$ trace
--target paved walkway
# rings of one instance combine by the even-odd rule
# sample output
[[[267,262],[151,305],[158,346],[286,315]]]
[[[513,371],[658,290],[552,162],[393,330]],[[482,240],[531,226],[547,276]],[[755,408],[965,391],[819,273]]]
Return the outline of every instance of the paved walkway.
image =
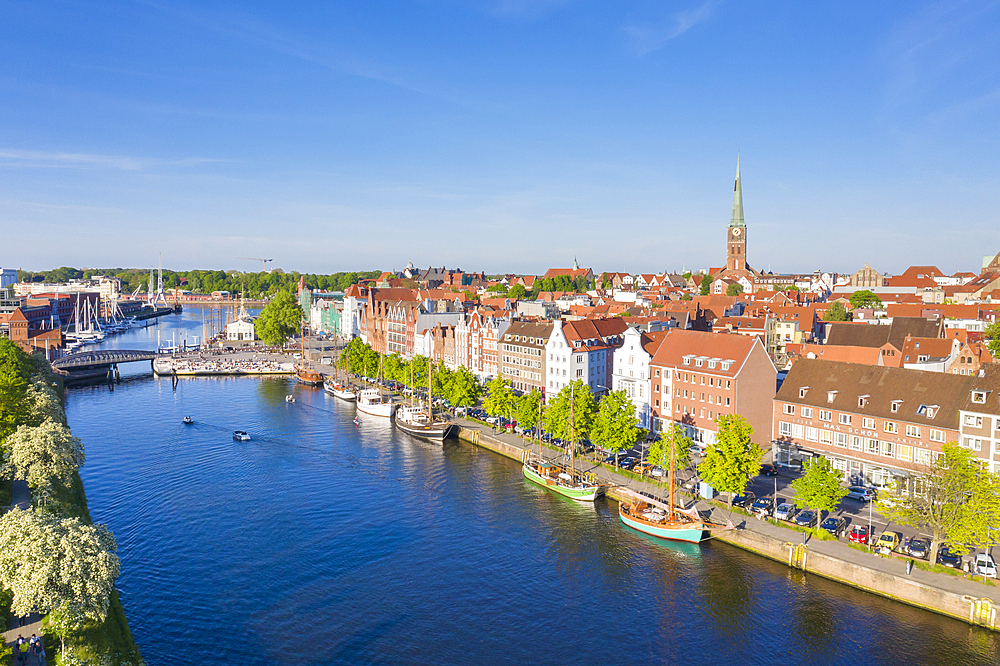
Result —
[[[11,629],[3,633],[4,642],[10,646],[20,635],[27,639],[33,634],[41,637],[41,616],[37,613],[33,613],[27,617],[12,617],[10,623]],[[12,484],[11,501],[11,508],[18,508],[24,510],[30,509],[30,489],[27,482],[22,479],[15,479]],[[15,653],[13,662],[16,666],[25,663],[29,666],[44,665],[45,660],[39,661],[35,658],[34,653],[29,650],[27,663],[19,661]]]
[[[843,541],[828,541],[768,522],[746,517],[740,513],[730,513],[703,500],[695,500],[695,504],[700,512],[708,513],[712,522],[723,524],[730,518],[737,527],[766,535],[784,542],[801,543],[806,536],[809,549],[860,566],[890,574],[906,576],[906,557],[882,557],[852,548]],[[922,570],[914,567],[909,578],[924,585],[954,593],[968,595],[976,598],[989,597],[996,603],[1000,603],[1000,587],[995,587],[958,575],[954,576]],[[602,479],[637,492],[647,492],[662,498],[666,490],[661,485],[641,482],[596,465],[590,460],[577,458],[577,463],[583,471],[597,467],[596,471]],[[489,426],[476,421],[458,418],[456,422],[465,427],[475,429],[514,446],[527,447],[536,452],[536,445],[512,433],[497,433]],[[561,454],[542,445],[542,455],[549,459],[566,458]],[[875,532],[880,533],[886,526],[884,522],[875,524]]]

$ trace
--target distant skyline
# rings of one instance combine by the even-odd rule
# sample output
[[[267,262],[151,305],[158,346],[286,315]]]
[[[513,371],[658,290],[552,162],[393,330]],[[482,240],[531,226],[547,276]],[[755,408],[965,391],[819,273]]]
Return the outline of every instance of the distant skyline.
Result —
[[[1000,2],[778,3],[526,0],[300,3],[184,3],[145,0],[123,3],[7,2],[0,33],[0,266],[34,271],[67,266],[149,268],[162,251],[164,268],[259,270],[259,263],[237,257],[274,257],[269,267],[319,273],[448,265],[470,271],[532,273],[572,265],[636,273],[723,266],[737,155],[741,158],[749,262],[756,270],[854,272],[867,262],[880,271],[898,273],[910,265],[934,264],[947,273],[979,270],[982,256],[1000,252]]]

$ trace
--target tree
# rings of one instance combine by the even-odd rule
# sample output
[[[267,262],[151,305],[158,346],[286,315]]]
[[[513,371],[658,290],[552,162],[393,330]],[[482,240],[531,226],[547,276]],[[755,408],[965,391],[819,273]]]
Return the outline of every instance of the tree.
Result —
[[[571,439],[577,442],[582,438],[586,438],[590,433],[596,409],[593,395],[588,386],[583,381],[578,379],[565,386],[550,402],[543,413],[543,422],[545,429],[555,437],[560,439],[567,440]]]
[[[664,468],[670,467],[670,448],[673,444],[674,452],[674,463],[675,469],[683,469],[689,466],[691,461],[691,449],[693,443],[686,433],[686,429],[682,424],[674,423],[671,428],[661,432],[659,439],[655,440],[650,447],[648,457],[649,462]]]
[[[823,315],[823,321],[838,322],[850,321],[850,316],[845,307],[839,302],[833,302]]]
[[[973,452],[950,441],[943,446],[943,452],[919,479],[915,485],[917,492],[902,498],[895,498],[891,501],[879,500],[879,507],[891,521],[931,531],[931,547],[930,562],[935,562],[940,545],[946,544],[957,553],[966,553],[968,546],[988,547],[992,541],[991,532],[1000,529],[1000,477],[986,470]]]
[[[486,388],[487,396],[483,404],[484,411],[493,416],[499,416],[512,419],[515,408],[515,397],[511,383],[507,380],[500,377],[496,377],[489,381]]]
[[[501,282],[487,287],[486,291],[488,292],[502,294],[506,294],[508,291],[507,287]]]
[[[852,293],[849,299],[850,303],[853,309],[866,308],[879,308],[883,305],[881,299],[873,292],[869,290],[859,290]]]
[[[83,524],[79,518],[62,518],[41,516],[30,510],[26,511],[15,509],[0,517],[0,586],[12,593],[11,611],[22,617],[36,611],[44,615],[57,608],[94,622],[102,622],[105,618],[120,566],[115,538],[105,526]]]
[[[542,402],[542,394],[533,388],[530,393],[521,396],[517,399],[515,413],[515,418],[520,426],[525,429],[531,430],[537,427],[540,418],[539,409]]]
[[[640,430],[637,424],[635,406],[623,390],[611,392],[601,400],[591,431],[591,439],[598,446],[615,454],[616,468],[618,461],[618,452],[631,448],[639,440]]]
[[[254,323],[257,336],[268,345],[277,346],[283,345],[287,340],[299,330],[303,316],[300,305],[290,291],[281,291],[273,297],[264,308]]]
[[[729,508],[731,509],[733,496],[744,491],[749,480],[760,472],[761,465],[760,460],[765,452],[751,440],[753,429],[743,416],[733,414],[719,416],[716,420],[718,427],[715,443],[708,448],[705,460],[699,466],[699,472],[705,481],[720,492],[729,493]]]
[[[700,285],[699,294],[703,296],[705,295],[709,295],[711,290],[711,286],[715,279],[710,274],[704,274],[701,281]]]
[[[684,301],[688,301],[693,300],[693,298],[691,294],[685,293],[680,296],[680,300]]]
[[[9,453],[8,462],[16,474],[24,477],[32,489],[48,490],[54,481],[68,487],[72,483],[73,476],[84,463],[85,459],[84,449],[80,440],[72,435],[67,426],[48,420],[38,426],[20,426],[8,440]]]
[[[1000,357],[1000,320],[988,325],[984,331],[984,338],[987,342],[987,347],[991,354],[996,358]]]
[[[25,421],[29,413],[29,406],[26,400],[31,369],[28,357],[15,343],[5,338],[0,338],[0,444],[19,425]]]
[[[460,366],[451,376],[451,381],[444,394],[447,400],[455,407],[471,407],[478,403],[481,392],[481,386],[477,377],[464,366]]]
[[[805,466],[805,474],[791,483],[792,487],[796,492],[795,505],[800,508],[806,505],[818,512],[831,512],[836,509],[840,501],[847,494],[847,489],[842,487],[843,474],[834,468],[829,460],[824,457],[814,457]],[[820,521],[817,517],[817,531]]]
[[[738,283],[736,283],[727,285],[726,295],[732,297],[744,293],[743,285]]]
[[[507,293],[508,298],[512,299],[523,299],[527,294],[525,287],[521,284],[515,284]]]

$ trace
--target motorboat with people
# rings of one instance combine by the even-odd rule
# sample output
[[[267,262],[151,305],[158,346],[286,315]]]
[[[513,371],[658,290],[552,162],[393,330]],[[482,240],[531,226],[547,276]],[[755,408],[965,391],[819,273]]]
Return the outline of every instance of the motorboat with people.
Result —
[[[233,434],[233,439],[237,441],[251,441],[251,436],[245,431],[240,430],[236,430]]]
[[[285,402],[288,403],[295,403],[296,400],[294,396],[290,394],[289,394],[285,396]]]
[[[190,425],[194,423],[193,419],[189,416],[185,416],[183,419],[183,423],[186,425]]]

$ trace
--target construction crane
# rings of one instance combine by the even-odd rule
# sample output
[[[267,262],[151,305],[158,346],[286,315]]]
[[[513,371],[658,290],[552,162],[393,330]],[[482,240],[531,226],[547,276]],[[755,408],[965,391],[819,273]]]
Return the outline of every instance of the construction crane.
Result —
[[[266,273],[266,264],[274,260],[270,258],[263,258],[241,257],[236,258],[238,259],[242,259],[256,261],[262,261],[262,271]]]

